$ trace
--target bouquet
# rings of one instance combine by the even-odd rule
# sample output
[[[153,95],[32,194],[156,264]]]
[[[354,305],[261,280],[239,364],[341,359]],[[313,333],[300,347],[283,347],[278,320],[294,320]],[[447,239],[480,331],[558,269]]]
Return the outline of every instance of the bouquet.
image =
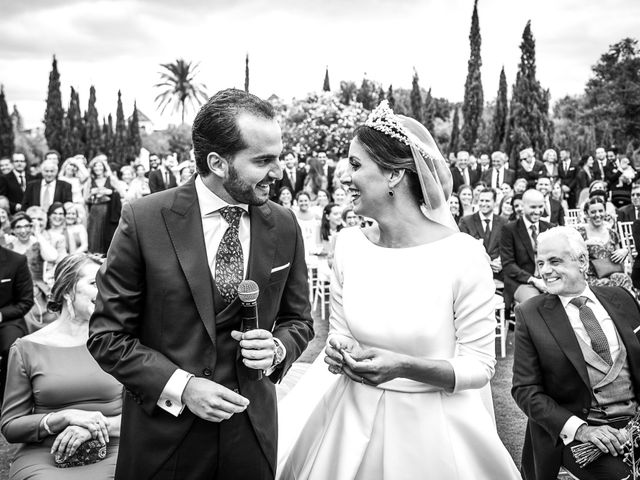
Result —
[[[635,415],[629,422],[625,428],[628,435],[629,439],[623,446],[624,450],[623,456],[623,460],[631,469],[633,480],[640,480],[640,458],[636,458],[635,452],[636,448],[640,446],[640,411],[637,411]],[[604,454],[600,449],[590,442],[586,442],[570,448],[578,466],[579,465],[582,469]]]

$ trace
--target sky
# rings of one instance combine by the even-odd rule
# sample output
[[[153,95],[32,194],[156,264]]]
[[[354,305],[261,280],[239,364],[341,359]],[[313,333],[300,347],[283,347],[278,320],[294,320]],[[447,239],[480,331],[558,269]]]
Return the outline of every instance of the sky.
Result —
[[[57,55],[65,110],[72,85],[80,94],[81,107],[85,111],[91,84],[96,88],[99,115],[115,114],[118,89],[122,91],[125,116],[130,116],[134,103],[160,128],[180,121],[180,115],[169,110],[161,115],[154,102],[162,64],[182,58],[199,64],[197,81],[205,84],[210,95],[225,87],[244,88],[245,54],[250,56],[250,91],[264,98],[274,94],[288,101],[322,89],[325,70],[328,66],[332,90],[337,91],[341,80],[350,80],[360,84],[364,75],[387,86],[410,89],[414,67],[418,73],[421,87],[431,88],[434,96],[462,102],[469,55],[469,32],[474,0],[23,0],[0,0],[0,78],[10,111],[16,104],[28,128],[38,127],[43,120],[52,55]],[[544,88],[549,88],[553,99],[581,93],[591,74],[591,68],[610,45],[626,37],[640,38],[640,0],[479,0],[478,8],[482,42],[482,79],[486,101],[496,97],[500,70],[504,66],[509,88],[513,85],[520,57],[520,42],[527,20],[531,20],[536,43],[537,77]],[[196,113],[190,110],[185,119],[189,124]]]

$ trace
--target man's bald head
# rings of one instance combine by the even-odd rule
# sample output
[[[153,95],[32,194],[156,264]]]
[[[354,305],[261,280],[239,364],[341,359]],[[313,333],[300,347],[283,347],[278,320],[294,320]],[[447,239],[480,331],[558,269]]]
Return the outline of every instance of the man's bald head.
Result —
[[[537,223],[539,220],[544,210],[545,203],[543,194],[536,190],[530,189],[525,191],[522,198],[523,202],[523,214],[526,219],[532,223]]]

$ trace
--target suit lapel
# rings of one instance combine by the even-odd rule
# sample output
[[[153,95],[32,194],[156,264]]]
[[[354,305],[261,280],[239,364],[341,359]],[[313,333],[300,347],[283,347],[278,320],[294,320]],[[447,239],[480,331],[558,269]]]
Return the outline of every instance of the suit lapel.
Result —
[[[535,255],[531,241],[531,239],[529,236],[524,220],[520,219],[517,222],[517,228],[520,238],[528,253],[531,258],[531,260],[535,262]]]
[[[176,189],[176,197],[171,209],[163,209],[162,213],[170,238],[192,294],[198,312],[211,340],[215,344],[216,333],[215,324],[216,326],[211,279],[211,273],[208,264],[200,211],[193,176],[186,184]]]
[[[484,226],[482,221],[478,212],[476,212],[472,217],[473,222],[478,236],[477,238],[482,239],[484,238]]]
[[[622,302],[613,295],[611,290],[602,290],[596,287],[592,287],[593,292],[605,309],[614,323],[627,351],[627,357],[632,371],[637,382],[639,377],[637,372],[640,372],[640,344],[638,336],[634,333],[634,329],[640,327],[637,317],[637,311],[631,312],[624,308],[626,302]]]
[[[271,208],[268,203],[261,206],[250,206],[249,210],[251,226],[250,243],[247,277],[251,279],[257,283],[261,292],[266,290],[271,271],[271,269],[276,248],[276,242],[274,224]]]
[[[489,246],[492,249],[493,245],[499,241],[499,238],[497,238],[500,222],[499,216],[497,215],[493,215],[492,220],[492,228],[490,233]]]
[[[539,313],[563,352],[567,357],[577,371],[581,379],[589,389],[590,384],[585,361],[574,331],[566,314],[566,312],[559,299],[556,295],[546,295],[545,301],[539,308]]]

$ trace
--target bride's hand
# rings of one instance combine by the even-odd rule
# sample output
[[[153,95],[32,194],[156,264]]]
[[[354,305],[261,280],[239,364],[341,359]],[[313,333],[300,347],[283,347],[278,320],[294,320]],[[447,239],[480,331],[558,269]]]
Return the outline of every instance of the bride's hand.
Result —
[[[350,352],[342,350],[342,355],[344,363],[342,371],[353,380],[357,382],[373,385],[384,383],[398,377],[402,376],[402,370],[404,363],[404,356],[387,350],[376,348],[359,349],[359,348]]]
[[[327,343],[325,350],[326,356],[324,360],[329,366],[329,372],[336,374],[340,374],[343,366],[343,358],[341,352],[342,350],[351,351],[359,347],[358,346],[356,341],[347,337],[331,337]]]

